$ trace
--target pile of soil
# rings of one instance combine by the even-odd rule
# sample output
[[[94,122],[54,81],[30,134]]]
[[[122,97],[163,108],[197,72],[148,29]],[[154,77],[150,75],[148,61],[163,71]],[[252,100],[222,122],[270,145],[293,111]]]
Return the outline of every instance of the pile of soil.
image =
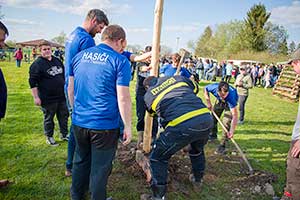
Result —
[[[206,152],[206,169],[204,179],[204,184],[210,186],[215,184],[218,180],[223,179],[228,180],[225,188],[231,191],[232,199],[239,199],[239,197],[251,194],[255,194],[255,193],[259,186],[260,192],[264,192],[266,183],[272,183],[277,181],[277,176],[269,172],[257,171],[250,175],[246,166],[240,156],[231,154],[222,156],[216,155],[212,152]],[[191,171],[191,166],[188,154],[184,151],[180,151],[170,159],[169,168],[168,192],[180,193],[188,198],[190,195],[191,188],[193,187],[189,180],[189,176]],[[119,145],[116,160],[124,167],[122,172],[130,175],[142,181],[145,188],[150,186],[146,181],[144,173],[135,160],[135,151],[136,144],[133,142],[127,146]]]

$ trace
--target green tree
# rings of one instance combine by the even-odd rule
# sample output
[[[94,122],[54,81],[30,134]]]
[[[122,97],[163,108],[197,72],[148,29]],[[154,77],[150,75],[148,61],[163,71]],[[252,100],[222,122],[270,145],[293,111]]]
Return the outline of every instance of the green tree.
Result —
[[[290,54],[296,50],[296,45],[294,41],[292,41],[289,45],[288,53]]]
[[[270,22],[269,21],[266,25],[265,29],[266,31],[265,40],[265,44],[269,52],[273,54],[282,54],[287,55],[288,53],[288,49],[287,42],[288,36],[287,32],[283,26],[278,26],[280,25],[273,24]]]
[[[206,27],[203,33],[200,37],[198,41],[197,42],[195,50],[195,55],[198,56],[206,57],[207,56],[211,56],[211,52],[209,52],[209,48],[208,44],[210,40],[212,37],[212,30],[209,25],[208,27]]]
[[[213,37],[210,41],[210,42],[209,46],[215,49],[210,51],[215,51],[217,56],[228,57],[232,54],[244,49],[246,45],[244,43],[242,32],[245,26],[244,22],[242,21],[234,20],[236,21],[232,21],[218,25],[217,29]]]
[[[270,16],[271,13],[267,13],[265,6],[262,4],[256,4],[247,12],[247,16],[245,20],[246,27],[245,32],[245,40],[251,45],[251,49],[255,51],[263,51],[267,49],[265,42],[265,39],[266,31],[264,28],[265,25]]]
[[[187,43],[187,45],[188,49],[192,51],[193,53],[195,51],[196,47],[195,41],[193,40],[189,40]]]
[[[64,34],[63,30],[60,34],[52,39],[50,40],[61,45],[64,45],[67,38],[67,36],[65,32]]]
[[[297,49],[300,48],[300,43],[299,44],[298,42]]]

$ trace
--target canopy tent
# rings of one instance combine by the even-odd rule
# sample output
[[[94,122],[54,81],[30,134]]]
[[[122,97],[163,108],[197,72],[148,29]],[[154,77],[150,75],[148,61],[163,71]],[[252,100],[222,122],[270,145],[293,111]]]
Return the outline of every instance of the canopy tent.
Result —
[[[64,48],[64,46],[57,43],[53,42],[43,39],[37,39],[39,40],[34,40],[21,42],[17,42],[16,44],[21,46],[24,47],[38,47],[39,45],[40,44],[45,41],[46,41],[50,43],[52,47],[60,47]]]

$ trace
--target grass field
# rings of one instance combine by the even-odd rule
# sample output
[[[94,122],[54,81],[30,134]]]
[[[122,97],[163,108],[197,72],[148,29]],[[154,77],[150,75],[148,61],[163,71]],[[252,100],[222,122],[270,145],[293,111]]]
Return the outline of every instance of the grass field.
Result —
[[[8,187],[0,190],[0,199],[15,200],[58,200],[69,199],[69,190],[72,179],[64,177],[67,143],[61,141],[59,147],[51,147],[46,145],[43,133],[43,115],[39,108],[34,106],[28,82],[28,64],[22,64],[22,68],[16,68],[14,63],[0,62],[0,66],[5,76],[8,89],[8,102],[6,116],[0,123],[0,179],[9,178],[13,183]],[[235,139],[246,153],[254,169],[272,172],[278,176],[278,181],[273,184],[277,196],[281,196],[285,181],[285,160],[289,146],[291,134],[297,111],[298,104],[287,101],[271,95],[271,89],[253,88],[250,93],[246,108],[246,120],[245,124],[237,128]],[[210,182],[204,182],[203,189],[198,192],[190,192],[190,199],[232,199],[230,185],[237,176],[239,168],[236,164],[225,165],[221,162],[216,162],[214,166],[207,165],[208,171],[216,170],[218,181]],[[131,166],[125,166],[116,160],[108,189],[110,195],[119,200],[132,200],[139,199],[140,194],[148,190],[143,180],[127,173],[122,173],[124,169]],[[238,199],[271,199],[271,197],[263,194],[252,195],[245,193]],[[172,192],[168,194],[170,199],[187,199],[185,195],[179,192]],[[208,160],[217,144],[208,144],[206,148]],[[134,104],[134,95],[135,81],[131,85],[132,100]],[[136,138],[135,119],[134,115],[133,126],[134,141]],[[207,83],[200,83],[201,87]],[[54,137],[58,140],[58,133]],[[202,91],[199,96],[203,96]],[[133,115],[135,111],[133,106]]]

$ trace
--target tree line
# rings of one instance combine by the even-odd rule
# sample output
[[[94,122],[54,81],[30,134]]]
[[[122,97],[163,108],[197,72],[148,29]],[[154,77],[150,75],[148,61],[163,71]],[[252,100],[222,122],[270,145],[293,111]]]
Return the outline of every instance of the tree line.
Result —
[[[194,50],[194,55],[202,57],[207,57],[219,59],[255,59],[259,58],[263,59],[268,55],[269,55],[266,61],[270,61],[270,57],[283,60],[287,58],[287,55],[296,49],[296,44],[292,41],[289,46],[287,42],[288,38],[288,34],[284,27],[268,21],[271,15],[272,14],[266,11],[266,7],[262,4],[255,4],[249,10],[244,20],[235,20],[218,25],[214,33],[210,26],[207,26],[202,34],[197,41],[188,41],[188,47]],[[300,47],[300,42],[297,46]]]

